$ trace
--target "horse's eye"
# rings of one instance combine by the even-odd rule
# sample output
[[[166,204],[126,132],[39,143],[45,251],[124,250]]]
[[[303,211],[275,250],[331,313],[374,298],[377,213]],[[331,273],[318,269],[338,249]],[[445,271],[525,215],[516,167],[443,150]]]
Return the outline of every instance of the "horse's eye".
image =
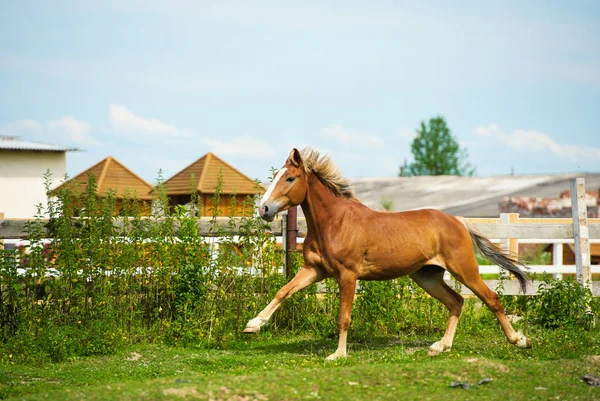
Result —
[[[295,181],[295,177],[291,177],[291,176],[287,178],[286,181],[286,182],[290,183]]]

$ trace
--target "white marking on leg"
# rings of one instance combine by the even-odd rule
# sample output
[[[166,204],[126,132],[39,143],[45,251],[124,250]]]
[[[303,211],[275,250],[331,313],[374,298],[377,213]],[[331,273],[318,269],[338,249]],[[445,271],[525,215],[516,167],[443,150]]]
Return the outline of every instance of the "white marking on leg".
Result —
[[[264,204],[270,197],[279,180],[287,170],[287,168],[282,168],[277,174],[274,179],[267,191],[262,198],[259,204],[261,208]]]
[[[345,332],[340,333],[340,337],[337,350],[326,358],[327,361],[331,361],[335,360],[339,358],[345,358],[347,355],[347,331]]]

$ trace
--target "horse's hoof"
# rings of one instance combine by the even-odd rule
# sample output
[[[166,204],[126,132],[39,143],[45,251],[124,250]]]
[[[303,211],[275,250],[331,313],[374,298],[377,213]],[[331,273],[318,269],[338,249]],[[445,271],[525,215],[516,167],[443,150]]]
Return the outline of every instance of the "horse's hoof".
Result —
[[[521,333],[517,333],[519,334],[519,337],[516,343],[515,344],[518,348],[527,349],[532,348],[532,345],[529,339],[522,334]]]
[[[346,355],[341,353],[336,352],[330,355],[326,358],[326,361],[333,361],[337,359],[346,358]]]
[[[441,354],[441,353],[445,352],[449,352],[451,349],[451,347],[445,345],[440,342],[435,342],[437,343],[432,344],[429,349],[428,351],[428,355],[432,356]]]
[[[266,320],[261,319],[263,318],[256,317],[249,321],[243,331],[243,333],[251,334],[259,332],[262,325],[263,326],[266,322]]]
[[[260,331],[260,327],[252,326],[246,326],[246,327],[243,331],[243,333],[250,334],[258,333]]]

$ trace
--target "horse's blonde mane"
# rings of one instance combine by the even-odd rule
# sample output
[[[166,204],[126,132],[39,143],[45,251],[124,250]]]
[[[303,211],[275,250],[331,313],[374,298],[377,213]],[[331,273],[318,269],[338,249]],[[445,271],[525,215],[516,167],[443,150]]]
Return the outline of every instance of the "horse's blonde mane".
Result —
[[[350,187],[350,181],[342,175],[339,169],[331,161],[329,156],[321,153],[314,149],[306,146],[300,153],[305,172],[315,174],[323,184],[327,186],[335,195],[348,199],[356,199],[354,193]],[[288,158],[288,160],[293,160],[293,151]]]

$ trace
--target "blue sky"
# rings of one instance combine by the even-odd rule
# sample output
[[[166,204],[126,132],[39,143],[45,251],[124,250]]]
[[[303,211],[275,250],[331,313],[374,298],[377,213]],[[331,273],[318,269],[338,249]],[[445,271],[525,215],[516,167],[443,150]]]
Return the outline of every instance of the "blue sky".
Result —
[[[3,0],[0,4],[0,133],[32,140],[82,148],[67,157],[68,173],[73,176],[110,154],[151,183],[161,168],[167,178],[210,150],[253,178],[267,178],[270,166],[280,167],[292,147],[310,145],[328,153],[348,177],[394,176],[405,158],[410,160],[410,141],[421,120],[442,114],[468,153],[480,176],[508,174],[513,167],[517,174],[600,171],[600,1],[458,1],[305,1],[299,2],[261,1],[57,0],[51,1]]]

